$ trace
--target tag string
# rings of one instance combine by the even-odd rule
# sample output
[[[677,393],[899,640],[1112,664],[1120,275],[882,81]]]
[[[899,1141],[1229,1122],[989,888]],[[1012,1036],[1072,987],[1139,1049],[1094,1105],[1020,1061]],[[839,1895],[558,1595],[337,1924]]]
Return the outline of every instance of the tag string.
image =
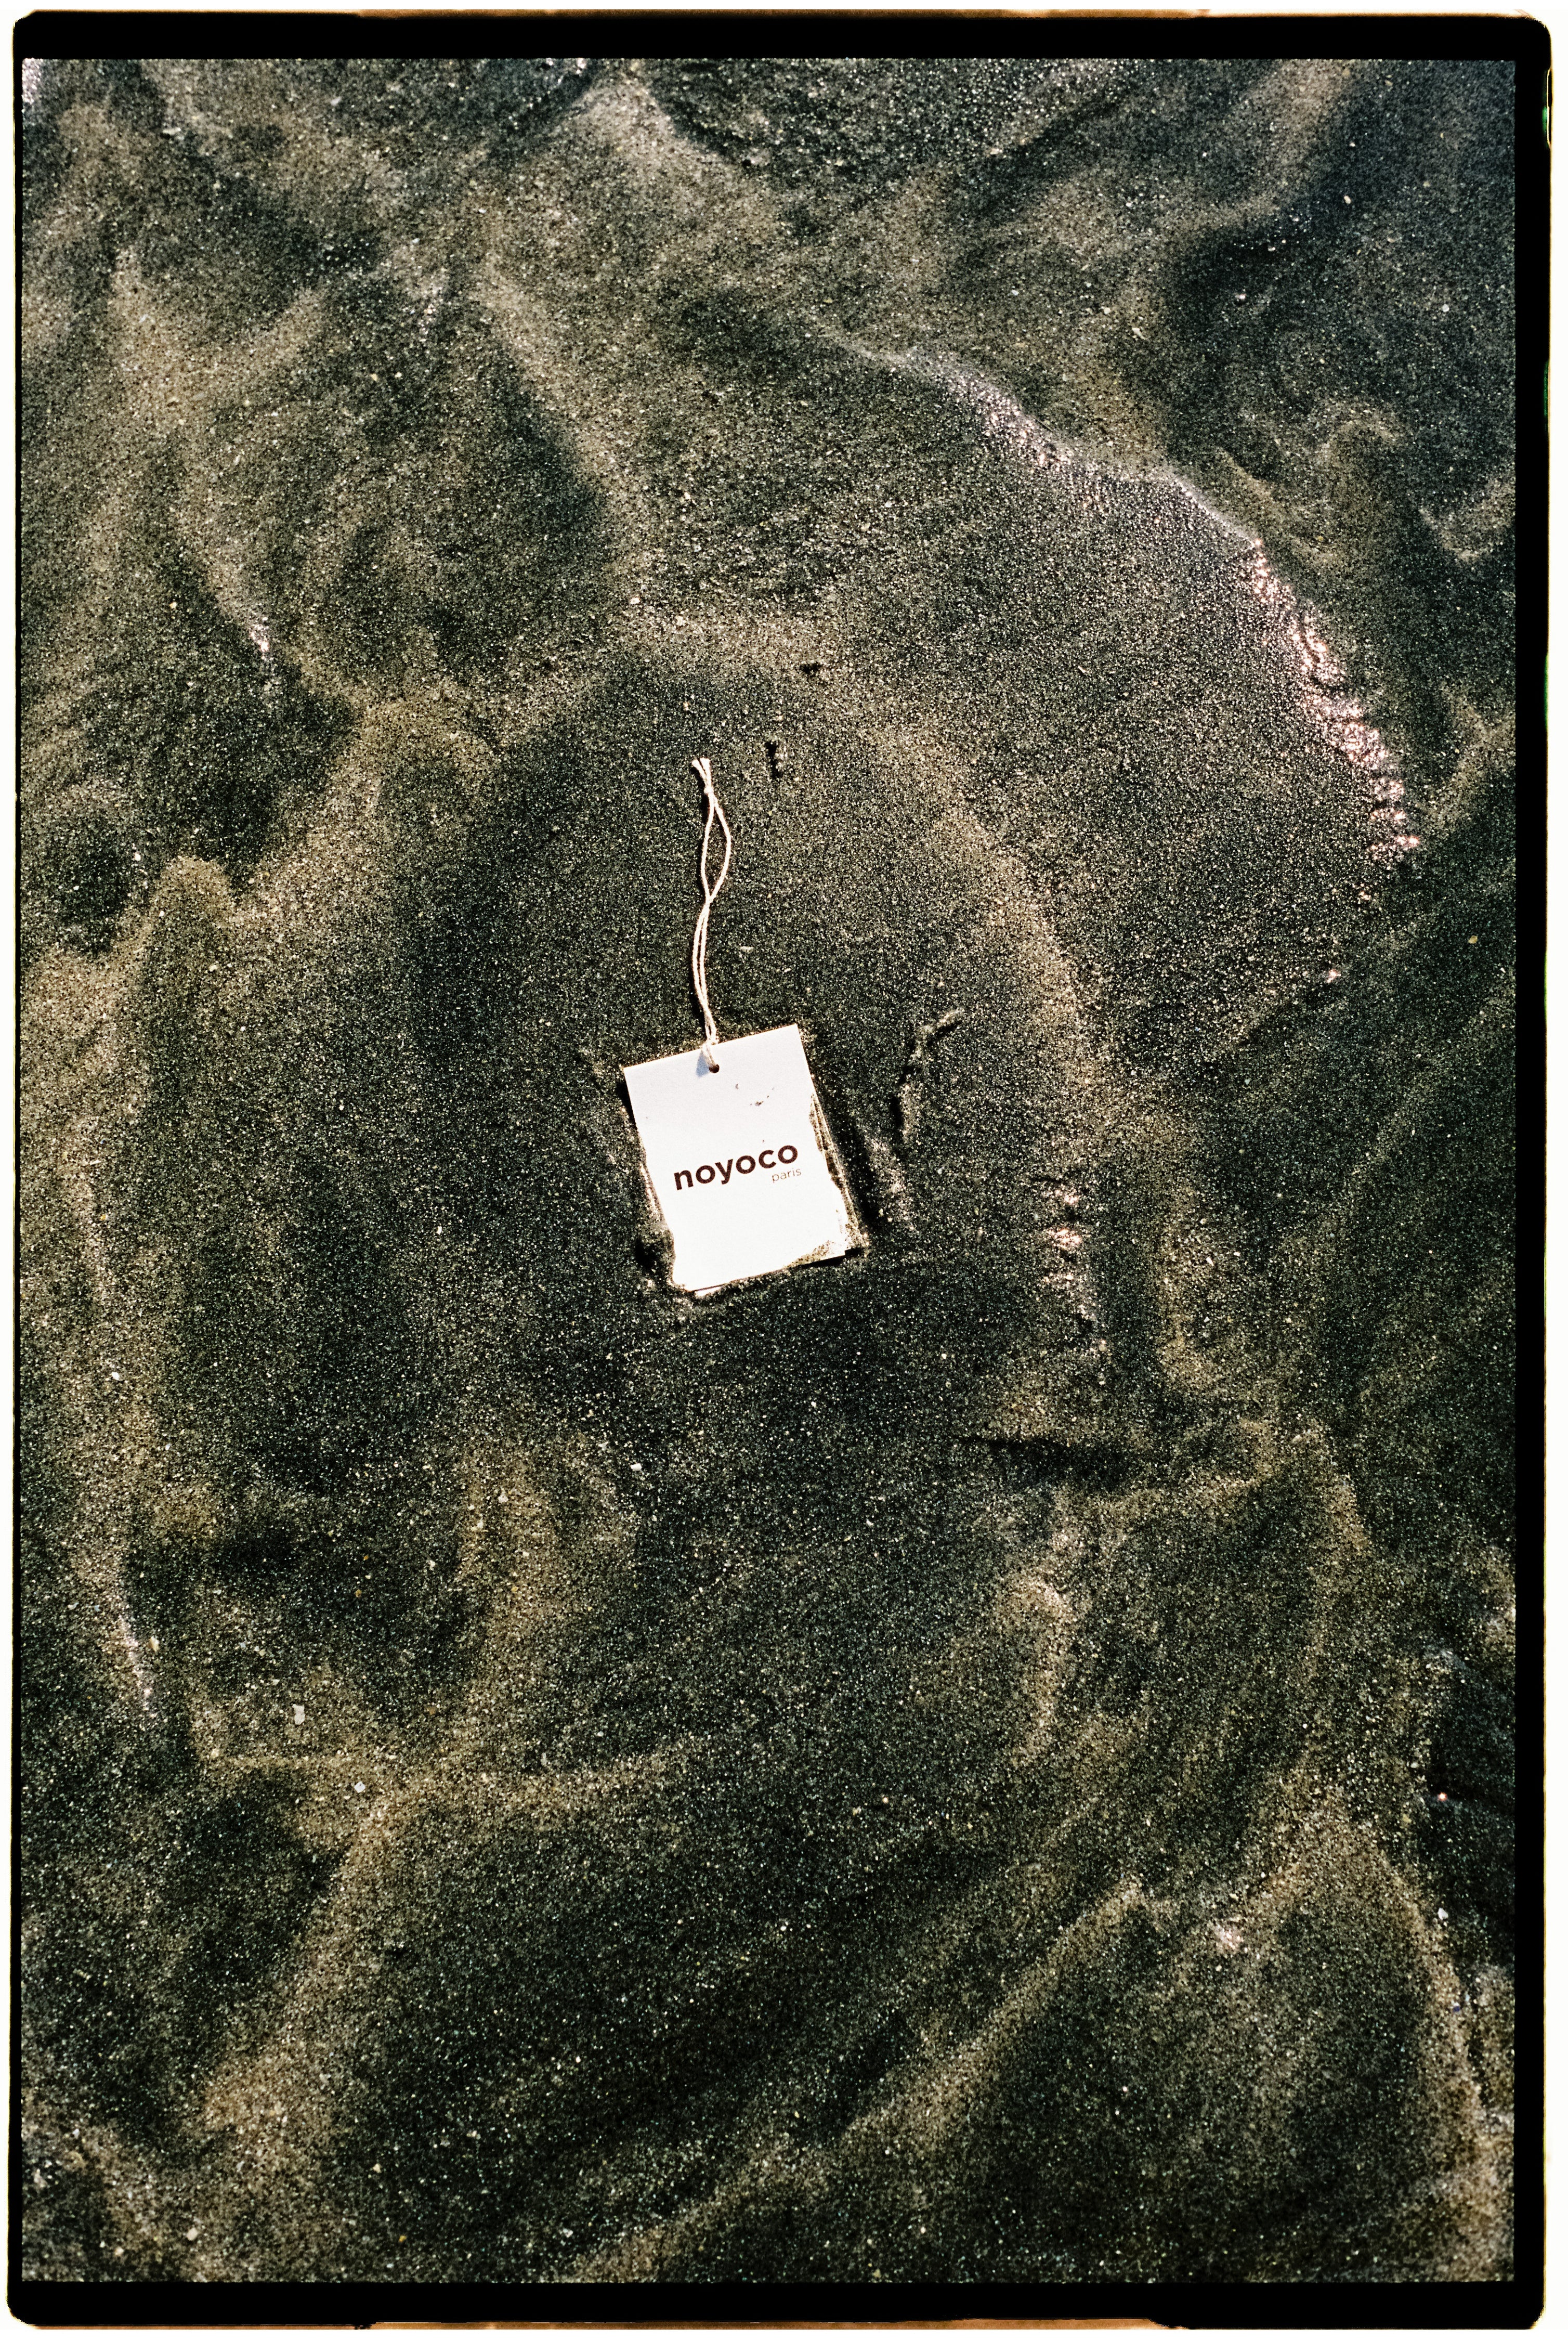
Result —
[[[710,1070],[718,1071],[718,1029],[710,1004],[707,977],[707,955],[710,920],[712,906],[729,874],[733,847],[733,837],[717,796],[708,759],[695,759],[691,768],[703,783],[707,812],[703,835],[700,865],[704,898],[697,918],[691,954],[691,970],[697,999],[703,1016],[705,1035],[702,1053]],[[710,887],[708,873],[709,845],[715,818],[723,833],[726,847],[717,880]]]

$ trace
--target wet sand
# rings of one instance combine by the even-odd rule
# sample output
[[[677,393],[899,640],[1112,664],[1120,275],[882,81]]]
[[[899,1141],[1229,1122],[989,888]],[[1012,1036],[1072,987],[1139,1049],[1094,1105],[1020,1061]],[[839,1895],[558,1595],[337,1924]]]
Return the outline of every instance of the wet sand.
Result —
[[[23,2275],[44,2282],[785,2285],[1129,2285],[1503,2282],[1512,2268],[1513,69],[1489,64],[566,60],[51,64],[25,107],[20,1251]],[[738,844],[709,948],[721,1029],[799,1025],[869,1247],[695,1303],[666,1284],[618,1067],[696,1046],[697,756],[710,756]]]

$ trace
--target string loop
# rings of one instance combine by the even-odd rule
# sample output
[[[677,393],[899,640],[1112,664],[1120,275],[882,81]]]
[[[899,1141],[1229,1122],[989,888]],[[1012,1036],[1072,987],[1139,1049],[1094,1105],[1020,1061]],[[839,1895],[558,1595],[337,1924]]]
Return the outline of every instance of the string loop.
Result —
[[[719,1070],[718,1029],[710,1003],[707,977],[707,954],[710,920],[712,906],[729,874],[733,845],[732,835],[716,793],[708,759],[695,759],[691,768],[703,783],[707,812],[702,842],[700,868],[704,897],[697,919],[691,955],[692,977],[698,1003],[702,1012],[705,1035],[702,1054],[710,1070]],[[726,847],[717,880],[710,887],[708,873],[709,845],[715,818],[723,833]]]

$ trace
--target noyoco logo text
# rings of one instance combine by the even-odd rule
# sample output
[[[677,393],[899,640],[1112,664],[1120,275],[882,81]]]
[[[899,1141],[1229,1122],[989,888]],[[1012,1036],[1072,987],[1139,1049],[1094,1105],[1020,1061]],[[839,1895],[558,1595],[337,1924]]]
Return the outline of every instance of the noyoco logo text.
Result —
[[[787,1166],[798,1159],[798,1149],[791,1145],[774,1149],[766,1149],[756,1155],[742,1155],[728,1162],[703,1164],[693,1172],[686,1169],[677,1170],[674,1175],[675,1190],[711,1185],[716,1181],[727,1186],[732,1175],[749,1175],[759,1168],[774,1173],[775,1176],[791,1175]]]

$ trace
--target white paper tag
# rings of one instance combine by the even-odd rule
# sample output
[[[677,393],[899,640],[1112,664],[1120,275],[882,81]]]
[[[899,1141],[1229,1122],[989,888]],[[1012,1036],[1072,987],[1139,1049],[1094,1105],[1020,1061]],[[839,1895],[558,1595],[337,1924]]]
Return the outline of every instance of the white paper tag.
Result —
[[[671,1281],[677,1288],[700,1294],[809,1261],[839,1257],[864,1244],[851,1204],[839,1179],[798,1026],[720,1041],[717,1073],[710,1069],[700,1050],[623,1068],[652,1192],[675,1243]]]

